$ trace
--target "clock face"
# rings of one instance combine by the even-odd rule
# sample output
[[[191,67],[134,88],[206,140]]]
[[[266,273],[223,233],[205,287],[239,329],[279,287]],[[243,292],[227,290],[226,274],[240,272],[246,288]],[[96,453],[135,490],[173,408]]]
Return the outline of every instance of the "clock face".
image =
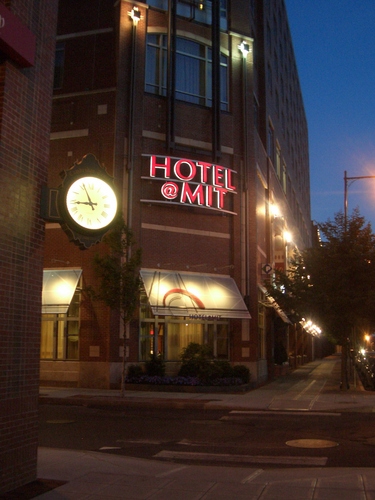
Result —
[[[104,228],[110,224],[116,216],[117,208],[117,201],[115,193],[111,186],[101,179],[93,176],[82,177],[72,183],[67,192],[66,197],[66,208],[70,216],[74,222],[83,228],[90,230],[98,230]]]

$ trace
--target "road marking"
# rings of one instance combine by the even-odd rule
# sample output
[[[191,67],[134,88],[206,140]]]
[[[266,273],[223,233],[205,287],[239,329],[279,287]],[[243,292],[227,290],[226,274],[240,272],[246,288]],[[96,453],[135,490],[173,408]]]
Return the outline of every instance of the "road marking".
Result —
[[[303,394],[309,390],[309,388],[313,386],[316,382],[316,380],[314,380],[310,382],[310,384],[303,389],[300,393],[293,398],[294,400],[298,400]]]
[[[154,477],[164,477],[175,473],[185,469],[189,467],[187,466],[182,466],[177,468],[176,468],[172,470],[159,474],[158,474]]]
[[[99,447],[99,451],[114,450],[120,450],[121,448],[122,447],[108,446],[104,446],[100,448]]]
[[[153,456],[155,458],[177,459],[222,462],[249,463],[278,464],[289,465],[320,466],[326,465],[328,458],[326,457],[314,457],[292,456],[256,456],[242,455],[220,454],[184,452],[164,450]]]
[[[50,424],[66,424],[75,423],[75,420],[59,419],[56,419],[52,420],[48,420],[47,423]]]
[[[264,411],[260,410],[258,411],[236,410],[230,411],[230,415],[237,415],[241,416],[252,415],[296,415],[301,416],[299,415],[310,416],[341,416],[341,413],[335,412],[319,412],[303,410],[296,410],[290,409],[292,410],[268,410]],[[227,417],[223,417],[219,420],[225,419]]]
[[[197,442],[186,439],[183,439],[179,441],[178,440],[177,444],[187,446],[201,446],[210,444],[212,443],[206,442]]]
[[[164,442],[163,441],[157,440],[148,440],[142,439],[134,440],[128,439],[130,440],[116,440],[116,442],[120,443],[129,444],[127,443],[134,444],[143,444],[160,445]]]
[[[265,471],[262,469],[258,469],[252,474],[242,480],[241,483],[244,484],[248,483],[252,481],[257,477],[263,473]]]

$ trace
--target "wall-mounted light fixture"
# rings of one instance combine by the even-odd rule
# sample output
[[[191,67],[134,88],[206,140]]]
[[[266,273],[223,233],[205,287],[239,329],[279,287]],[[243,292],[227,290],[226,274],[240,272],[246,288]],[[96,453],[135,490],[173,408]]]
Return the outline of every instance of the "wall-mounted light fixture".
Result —
[[[278,206],[273,203],[270,203],[270,209],[269,207],[270,214],[272,218],[272,222],[275,219],[283,219],[283,216],[282,216],[278,207]]]
[[[320,327],[315,324],[310,320],[305,320],[303,317],[301,321],[300,322],[300,323],[305,331],[310,334],[316,337],[318,337],[321,335],[322,331]]]
[[[290,232],[288,231],[284,231],[283,233],[283,237],[285,242],[288,243],[292,242],[292,236]]]
[[[245,59],[250,51],[251,53],[251,51],[249,43],[242,41],[240,45],[237,46]]]
[[[132,20],[135,25],[137,25],[141,18],[141,14],[138,8],[139,7],[133,7],[133,8],[129,13],[128,11],[129,16]]]

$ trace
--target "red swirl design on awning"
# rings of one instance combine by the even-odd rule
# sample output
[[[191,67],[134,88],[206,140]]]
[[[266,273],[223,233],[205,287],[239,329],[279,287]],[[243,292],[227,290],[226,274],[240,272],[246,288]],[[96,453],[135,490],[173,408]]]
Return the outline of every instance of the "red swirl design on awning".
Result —
[[[166,301],[166,300],[171,294],[178,293],[185,296],[189,297],[196,304],[198,308],[203,309],[205,309],[205,306],[201,300],[193,294],[186,290],[179,288],[176,288],[172,289],[167,292],[166,293],[163,298],[163,306],[167,306]]]

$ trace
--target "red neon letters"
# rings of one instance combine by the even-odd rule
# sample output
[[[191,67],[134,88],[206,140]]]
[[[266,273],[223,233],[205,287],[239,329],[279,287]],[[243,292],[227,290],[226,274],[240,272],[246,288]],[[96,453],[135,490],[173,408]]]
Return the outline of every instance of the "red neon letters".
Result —
[[[197,205],[204,207],[217,209],[221,210],[225,210],[225,195],[230,192],[234,193],[236,189],[232,181],[232,175],[234,171],[225,167],[205,162],[186,159],[179,159],[168,157],[150,156],[150,177],[155,179],[166,180],[161,189],[162,196],[169,200],[176,199],[179,203]]]

